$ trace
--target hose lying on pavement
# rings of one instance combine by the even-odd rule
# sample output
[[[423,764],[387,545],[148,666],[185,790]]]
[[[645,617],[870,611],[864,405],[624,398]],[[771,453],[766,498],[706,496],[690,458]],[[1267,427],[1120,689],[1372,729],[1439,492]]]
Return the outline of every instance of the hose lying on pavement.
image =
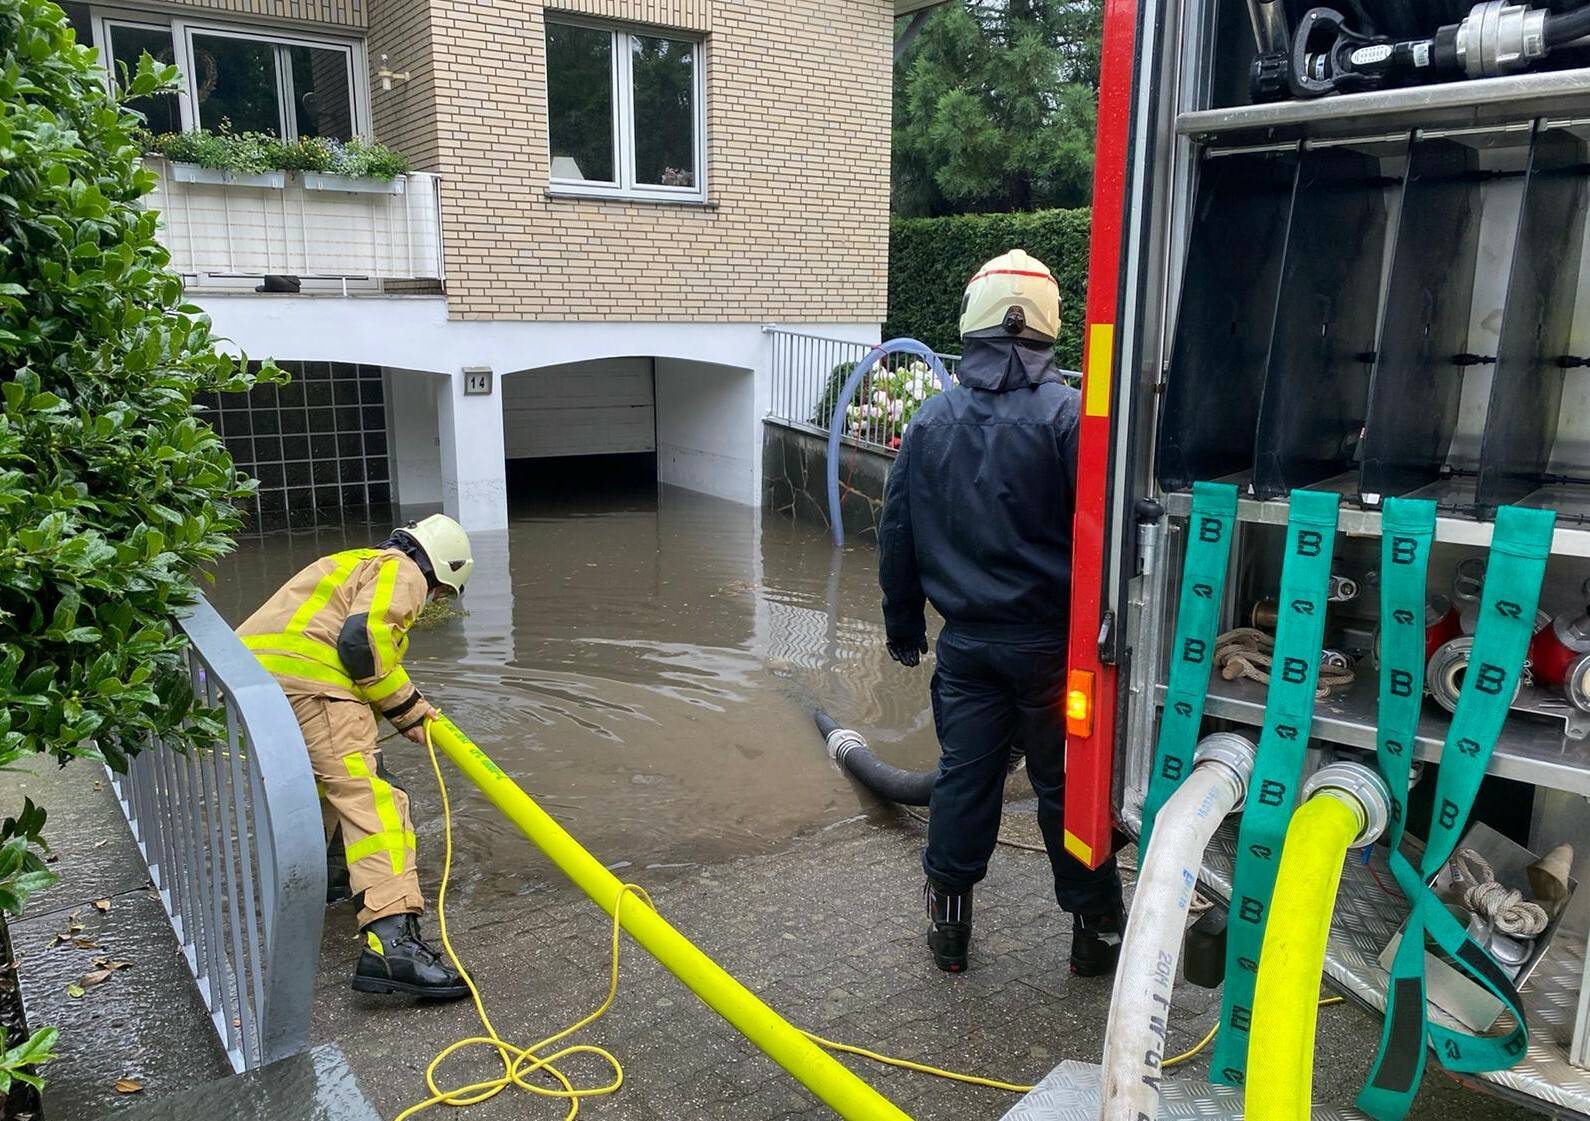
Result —
[[[816,725],[826,744],[829,756],[869,790],[880,798],[906,806],[928,806],[937,776],[937,771],[908,771],[885,762],[872,752],[866,741],[859,733],[841,727],[825,711],[818,709],[814,714]]]

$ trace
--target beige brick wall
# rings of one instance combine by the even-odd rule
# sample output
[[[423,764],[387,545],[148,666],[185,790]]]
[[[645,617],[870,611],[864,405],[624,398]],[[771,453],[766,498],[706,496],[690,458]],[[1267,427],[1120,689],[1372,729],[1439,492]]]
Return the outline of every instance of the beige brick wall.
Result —
[[[433,9],[429,0],[369,0],[370,28],[367,44],[369,58],[372,122],[377,138],[406,154],[418,170],[437,170],[440,165],[435,73],[432,46]],[[378,74],[385,53],[389,70],[410,75],[406,80],[393,80],[391,91],[383,91]]]
[[[558,0],[557,9],[707,33],[707,207],[548,198],[543,5],[533,0],[371,0],[371,68],[385,49],[391,68],[413,75],[388,93],[371,79],[377,135],[409,152],[420,166],[442,171],[450,312],[456,318],[875,322],[885,315],[889,152],[892,2],[880,0]]]
[[[366,0],[168,0],[174,7],[207,11],[230,16],[264,18],[283,21],[306,22],[352,28],[366,27]]]

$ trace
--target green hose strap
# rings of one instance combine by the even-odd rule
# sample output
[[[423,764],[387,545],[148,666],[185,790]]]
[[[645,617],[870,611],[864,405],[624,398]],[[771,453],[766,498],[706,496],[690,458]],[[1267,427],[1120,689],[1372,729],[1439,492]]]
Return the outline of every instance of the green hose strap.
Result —
[[[1190,770],[1206,704],[1220,619],[1238,499],[1235,485],[1210,482],[1194,483],[1175,633],[1170,659],[1167,695],[1162,713],[1152,771],[1143,809],[1139,850],[1147,853],[1154,818]]]
[[[1406,826],[1406,800],[1424,697],[1423,683],[1427,656],[1426,587],[1428,565],[1436,518],[1436,504],[1432,501],[1391,497],[1385,502],[1382,517],[1380,630],[1378,639],[1379,681],[1377,763],[1391,793],[1391,811],[1386,838],[1390,851],[1399,851]]]
[[[1338,494],[1300,490],[1292,492],[1279,599],[1281,607],[1264,723],[1239,834],[1232,905],[1228,923],[1228,941],[1221,1024],[1210,1068],[1215,1081],[1240,1086],[1245,1079],[1252,1009],[1260,951],[1287,828],[1292,814],[1313,716],[1338,515]]]
[[[1379,1121],[1397,1121],[1407,1115],[1424,1073],[1427,1037],[1443,1066],[1454,1072],[1475,1073],[1506,1069],[1517,1063],[1527,1050],[1528,1032],[1522,1005],[1512,981],[1454,919],[1428,885],[1457,846],[1505,719],[1530,640],[1555,522],[1552,511],[1503,506],[1498,512],[1469,668],[1443,749],[1434,802],[1436,808],[1421,866],[1417,871],[1398,848],[1391,851],[1390,869],[1413,906],[1391,969],[1383,1033],[1375,1066],[1356,1104]],[[1425,939],[1430,938],[1459,969],[1502,1001],[1512,1019],[1511,1029],[1501,1036],[1477,1036],[1429,1023],[1425,982]],[[1400,840],[1405,821],[1406,776],[1414,741],[1406,723],[1390,730],[1401,756],[1388,759],[1387,730],[1382,728],[1381,763],[1389,781],[1395,772],[1403,781],[1392,783],[1394,840]],[[1411,608],[1411,587],[1386,564],[1382,571],[1387,606],[1395,583],[1399,606]],[[1394,654],[1404,672],[1413,672],[1407,651],[1399,645]],[[1382,631],[1383,663],[1390,648]],[[1396,547],[1388,530],[1383,549]],[[1391,677],[1383,670],[1383,690]]]

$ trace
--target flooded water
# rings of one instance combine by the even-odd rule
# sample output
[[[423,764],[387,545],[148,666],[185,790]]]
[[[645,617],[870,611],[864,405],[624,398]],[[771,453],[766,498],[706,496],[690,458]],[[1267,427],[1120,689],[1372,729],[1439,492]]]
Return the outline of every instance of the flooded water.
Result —
[[[604,861],[642,869],[770,850],[798,832],[851,817],[874,803],[829,764],[809,716],[815,703],[867,734],[882,755],[906,767],[927,768],[937,759],[927,695],[928,666],[910,672],[890,662],[884,649],[873,549],[865,544],[836,553],[821,532],[706,496],[654,486],[517,501],[507,532],[474,535],[477,565],[460,617],[414,631],[406,665],[424,692]],[[235,623],[300,566],[321,554],[381,540],[388,527],[360,524],[246,540],[219,569],[212,596],[221,613]],[[461,855],[487,860],[514,832],[479,798],[458,818]],[[431,806],[429,769],[419,749],[397,740],[386,745],[389,766]]]

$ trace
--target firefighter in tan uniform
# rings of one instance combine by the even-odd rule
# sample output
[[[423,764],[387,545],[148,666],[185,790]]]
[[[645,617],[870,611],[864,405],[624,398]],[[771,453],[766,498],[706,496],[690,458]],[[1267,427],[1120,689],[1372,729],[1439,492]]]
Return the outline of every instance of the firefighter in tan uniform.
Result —
[[[240,637],[284,689],[300,725],[319,788],[328,838],[340,825],[353,893],[363,895],[358,919],[364,946],[351,984],[356,991],[410,994],[433,999],[456,999],[468,995],[462,979],[443,956],[419,937],[418,918],[425,908],[417,877],[415,840],[407,795],[378,774],[376,709],[411,741],[424,744],[424,721],[436,712],[410,680],[401,663],[409,647],[407,632],[427,600],[461,593],[473,567],[469,540],[459,523],[441,514],[398,528],[379,548],[353,549],[322,558],[298,572],[237,629]]]

